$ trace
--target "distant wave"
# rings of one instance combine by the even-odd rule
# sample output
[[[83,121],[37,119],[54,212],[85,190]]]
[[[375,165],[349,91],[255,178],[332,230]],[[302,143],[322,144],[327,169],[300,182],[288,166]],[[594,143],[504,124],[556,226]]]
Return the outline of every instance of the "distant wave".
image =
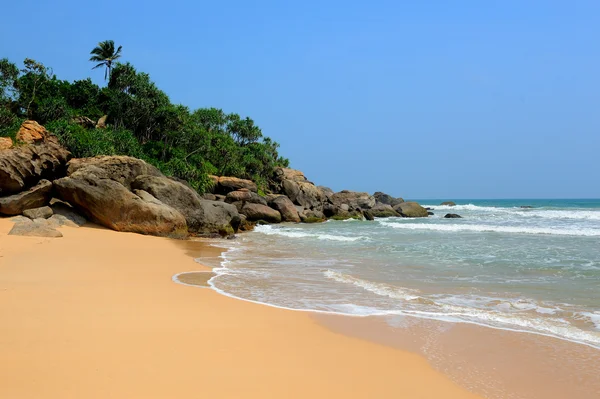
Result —
[[[579,236],[600,236],[600,229],[582,228],[583,229],[571,228],[530,227],[520,226],[499,226],[479,224],[460,224],[422,223],[392,222],[377,220],[382,225],[396,229],[417,230],[456,232],[462,231],[485,232],[514,233],[523,234],[537,234],[556,235]]]
[[[321,240],[340,241],[346,241],[350,242],[355,241],[366,239],[366,237],[360,236],[349,237],[347,236],[324,234],[318,234],[308,233],[304,231],[298,231],[294,229],[282,228],[273,227],[272,225],[260,225],[255,227],[254,231],[260,233],[268,235],[276,235],[294,238],[313,238]]]
[[[517,207],[497,207],[479,206],[471,204],[464,205],[449,206],[435,205],[424,205],[422,206],[431,208],[435,211],[471,211],[508,214],[529,217],[536,217],[550,219],[566,219],[589,220],[596,220],[600,221],[600,211],[575,209],[565,210],[543,209],[536,208],[528,209]]]

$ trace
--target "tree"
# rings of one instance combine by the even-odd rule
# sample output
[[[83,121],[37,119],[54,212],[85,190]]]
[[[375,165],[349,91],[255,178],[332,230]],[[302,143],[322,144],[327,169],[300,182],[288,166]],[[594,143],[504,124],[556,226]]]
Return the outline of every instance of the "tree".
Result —
[[[115,51],[115,45],[113,40],[107,40],[99,43],[91,52],[92,56],[90,59],[90,61],[99,63],[91,69],[95,69],[104,66],[106,67],[105,74],[105,80],[107,80],[110,75],[111,70],[113,61],[118,60],[121,56],[122,45]]]

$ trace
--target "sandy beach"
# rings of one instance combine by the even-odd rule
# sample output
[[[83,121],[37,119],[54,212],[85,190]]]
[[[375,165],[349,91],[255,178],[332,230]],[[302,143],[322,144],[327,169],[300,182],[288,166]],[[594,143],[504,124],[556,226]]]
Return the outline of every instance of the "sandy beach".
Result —
[[[64,237],[59,239],[7,236],[13,222],[0,218],[0,349],[3,359],[0,365],[0,398],[164,398],[207,397],[230,398],[357,398],[380,397],[433,398],[474,398],[478,397],[452,382],[448,377],[434,369],[419,355],[331,331],[321,325],[308,313],[282,310],[225,297],[211,290],[175,284],[171,277],[177,273],[201,269],[189,252],[197,251],[209,256],[216,250],[205,245],[126,233],[118,233],[92,225],[77,228],[61,227]]]

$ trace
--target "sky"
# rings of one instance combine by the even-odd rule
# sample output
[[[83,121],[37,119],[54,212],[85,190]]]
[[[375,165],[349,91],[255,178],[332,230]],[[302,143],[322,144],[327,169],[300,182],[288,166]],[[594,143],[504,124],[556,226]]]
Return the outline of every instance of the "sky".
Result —
[[[471,1],[217,1],[105,1],[101,2],[22,0],[1,5],[0,56],[20,63],[26,56],[46,64],[62,79],[73,80],[90,77],[103,86],[103,70],[92,70],[88,52],[100,41],[111,39],[123,47],[123,61],[130,61],[140,71],[146,72],[173,101],[193,108],[214,107],[252,118],[265,134],[281,144],[280,153],[313,182],[337,190],[380,191],[406,198],[600,198],[600,1],[505,0]]]

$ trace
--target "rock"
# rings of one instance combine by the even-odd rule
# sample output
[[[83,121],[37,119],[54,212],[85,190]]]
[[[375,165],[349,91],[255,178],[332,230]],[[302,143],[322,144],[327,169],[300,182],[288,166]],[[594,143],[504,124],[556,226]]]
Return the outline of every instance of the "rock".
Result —
[[[281,222],[282,218],[280,212],[265,205],[247,202],[243,205],[241,213],[242,213],[246,216],[248,221],[255,221],[262,220],[266,222],[273,223],[277,223]]]
[[[456,214],[449,213],[445,215],[444,218],[463,218],[460,215]]]
[[[46,237],[59,238],[63,236],[62,233],[55,229],[56,224],[53,223],[45,219],[39,219],[31,220],[27,218],[20,218],[16,220],[14,225],[8,234],[10,235],[29,236]]]
[[[90,129],[95,127],[96,126],[96,122],[89,118],[84,116],[78,116],[71,119],[71,123],[74,123],[86,128]]]
[[[17,215],[28,209],[37,208],[44,206],[49,202],[52,190],[52,183],[47,180],[41,180],[37,185],[25,191],[5,197],[0,197],[0,214],[9,215]]]
[[[401,198],[395,198],[389,195],[382,192],[376,192],[372,195],[378,203],[389,205],[393,207],[405,201]]]
[[[520,208],[525,209],[532,209],[535,207],[526,205],[524,206],[520,206]]]
[[[275,169],[272,181],[270,187],[273,192],[287,196],[294,204],[299,205],[306,209],[322,210],[324,201],[326,200],[326,192],[316,187],[312,182],[308,181],[302,172],[297,170],[279,167]]]
[[[70,176],[82,168],[94,166],[102,171],[96,171],[99,177],[111,179],[123,185],[130,190],[131,184],[137,176],[146,175],[161,177],[163,175],[158,169],[142,160],[127,156],[98,156],[96,157],[71,159],[68,164],[67,175]]]
[[[334,192],[331,188],[323,186],[317,186],[317,187],[325,197],[329,198],[330,196],[334,194]]]
[[[443,202],[439,205],[446,206],[454,206],[456,205],[455,202],[451,201],[447,201]]]
[[[38,208],[28,209],[24,211],[23,210],[23,215],[33,220],[34,219],[46,219],[50,218],[53,214],[53,213],[52,209],[48,206],[44,206]]]
[[[428,211],[417,203],[415,202],[403,202],[403,203],[396,205],[393,209],[399,213],[400,213],[402,217],[428,217]]]
[[[324,213],[320,211],[316,210],[305,210],[304,212],[300,213],[300,217],[302,222],[305,223],[320,223],[326,221],[326,219]]]
[[[45,141],[34,144],[23,145],[0,151],[0,196],[4,196],[20,192],[29,188],[36,184],[42,179],[52,180],[56,178],[64,176],[67,162],[71,156],[69,152],[58,144],[56,137],[48,134]]]
[[[218,234],[222,235],[233,234],[235,231],[231,224],[234,217],[239,216],[237,209],[232,205],[221,202],[206,200],[201,197],[198,193],[183,183],[170,179],[164,176],[140,175],[131,184],[132,188],[142,190],[150,194],[158,200],[183,214],[187,223],[187,226],[190,233],[201,235]]]
[[[377,203],[374,207],[370,209],[370,213],[375,217],[383,218],[388,217],[397,217],[401,215],[396,211],[395,211],[391,205],[381,203]]]
[[[215,200],[217,201],[224,202],[226,198],[226,196],[224,195],[215,194]]]
[[[234,203],[240,201],[255,203],[261,204],[263,205],[267,205],[267,201],[256,193],[248,190],[249,189],[241,189],[239,190],[230,192],[226,195],[225,202],[230,203]]]
[[[373,221],[374,219],[374,215],[372,211],[373,210],[366,210],[362,212],[365,219],[369,221]]]
[[[202,198],[206,200],[215,201],[217,200],[216,195],[211,193],[206,193],[202,195]]]
[[[106,128],[107,115],[105,115],[98,119],[98,120],[95,126],[98,129],[102,129]]]
[[[340,206],[344,204],[348,205],[350,209],[370,209],[374,207],[376,203],[376,201],[374,197],[365,192],[356,192],[345,190],[334,194],[333,194],[330,199],[334,205]]]
[[[13,147],[13,143],[11,138],[9,137],[0,137],[0,150],[2,150],[9,149]]]
[[[72,205],[92,221],[114,230],[180,238],[187,236],[186,220],[182,214],[168,205],[149,202],[131,192],[119,182],[106,177],[106,170],[93,165],[79,168],[69,176],[54,181],[54,186],[58,197]]]
[[[43,142],[48,134],[48,133],[45,127],[32,120],[25,120],[22,124],[16,136],[16,141],[31,144],[36,143]]]
[[[296,208],[290,199],[282,195],[280,195],[275,198],[271,199],[268,204],[272,208],[278,211],[281,215],[282,220],[285,222],[300,222],[300,217]]]
[[[257,187],[255,183],[250,180],[243,179],[232,177],[222,176],[218,178],[218,187],[217,192],[219,193],[226,194],[232,191],[236,191],[240,189],[245,188],[253,192],[257,192]]]
[[[58,200],[53,199],[50,206],[53,212],[53,216],[49,219],[53,219],[59,221],[59,225],[66,225],[72,227],[78,227],[83,225],[88,221],[76,211],[73,207],[68,204]]]
[[[434,214],[435,213],[429,211],[427,212],[429,216],[433,216]]]

